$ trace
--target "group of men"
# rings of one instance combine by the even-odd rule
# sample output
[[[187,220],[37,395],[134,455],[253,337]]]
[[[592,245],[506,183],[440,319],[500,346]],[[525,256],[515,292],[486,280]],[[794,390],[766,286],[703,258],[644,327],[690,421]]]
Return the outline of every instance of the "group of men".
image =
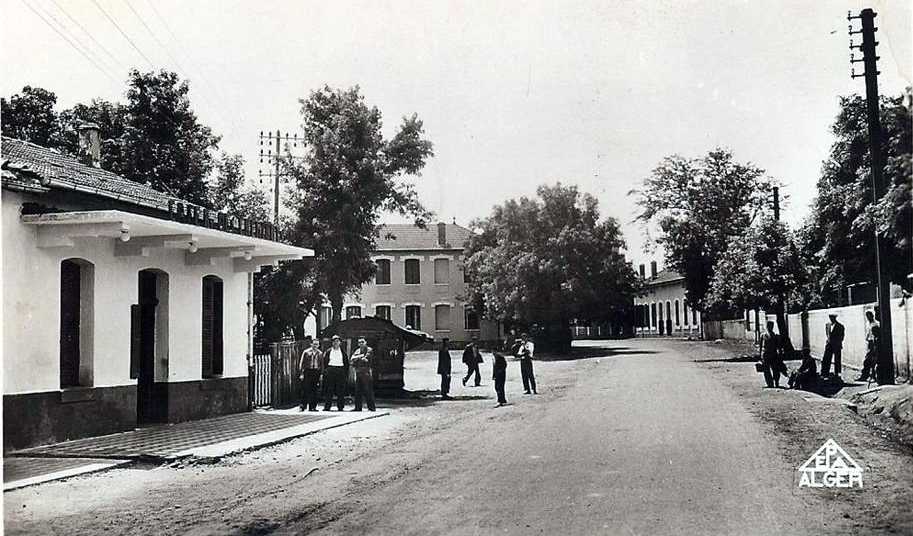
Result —
[[[527,333],[523,333],[518,341],[513,337],[505,342],[503,351],[493,351],[493,379],[499,407],[507,404],[505,390],[507,363],[504,351],[520,359],[521,373],[525,394],[537,394],[536,383],[533,368],[532,360],[535,350],[535,346]],[[480,364],[484,362],[478,342],[478,338],[474,336],[471,341],[464,349],[462,359],[467,368],[466,374],[462,379],[462,383],[465,387],[468,381],[474,378],[474,386],[481,386],[481,379]],[[452,368],[448,337],[444,338],[439,349],[437,373],[441,376],[441,399],[450,401],[450,388]]]
[[[354,411],[361,411],[366,400],[368,411],[376,411],[373,382],[374,350],[368,346],[365,338],[359,338],[357,347],[349,357],[341,344],[341,337],[333,335],[329,349],[321,351],[319,338],[312,339],[310,348],[302,352],[299,361],[300,378],[302,387],[301,410],[317,411],[319,392],[318,388],[322,378],[324,411],[331,411],[334,396],[338,411],[344,411],[347,386],[351,382],[354,387]]]
[[[781,373],[788,378],[789,387],[799,389],[813,389],[818,377],[815,360],[806,352],[798,369],[790,374],[784,362],[785,352],[782,338],[773,331],[774,322],[767,322],[767,328],[760,341],[760,360],[759,367],[764,374],[765,382],[768,387],[778,387]],[[829,314],[829,321],[825,327],[826,339],[824,353],[822,357],[820,377],[831,376],[831,365],[833,362],[833,375],[839,378],[842,373],[841,357],[845,335],[845,326],[839,322],[837,314]],[[874,311],[865,311],[866,321],[865,337],[867,346],[862,371],[856,381],[866,381],[873,377],[878,360],[879,341],[881,334],[880,324],[875,318]]]

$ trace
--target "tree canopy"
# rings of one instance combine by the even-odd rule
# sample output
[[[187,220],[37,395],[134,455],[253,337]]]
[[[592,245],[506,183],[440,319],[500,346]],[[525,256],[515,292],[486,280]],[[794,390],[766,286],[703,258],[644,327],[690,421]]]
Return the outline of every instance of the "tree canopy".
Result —
[[[840,111],[832,127],[836,139],[827,158],[823,164],[811,213],[800,232],[801,249],[815,281],[816,302],[821,305],[837,305],[845,285],[874,280],[874,236],[876,229],[887,245],[887,258],[882,259],[892,282],[908,286],[907,274],[913,272],[913,245],[910,240],[913,229],[913,209],[911,205],[911,154],[912,150],[910,92],[905,95],[881,98],[880,115],[883,134],[884,179],[887,185],[887,192],[875,203],[871,180],[868,129],[865,98],[855,95],[840,98]]]
[[[601,220],[597,200],[589,194],[579,192],[577,187],[558,184],[554,186],[541,185],[537,191],[538,198],[522,197],[496,206],[488,218],[473,222],[474,233],[465,249],[464,269],[468,277],[468,297],[486,318],[523,324],[559,325],[569,344],[568,326],[571,320],[601,321],[609,318],[620,309],[629,308],[638,287],[638,278],[621,251],[625,246],[617,221],[612,217]]]
[[[432,142],[424,137],[423,122],[415,115],[404,118],[391,139],[385,139],[382,133],[382,113],[376,108],[367,104],[358,86],[344,90],[325,86],[300,101],[304,137],[308,152],[303,160],[286,159],[283,168],[295,183],[288,202],[298,217],[293,236],[297,242],[314,248],[319,287],[325,292],[333,307],[334,321],[340,320],[344,294],[358,288],[373,276],[375,268],[370,256],[376,245],[381,212],[386,211],[412,217],[418,225],[424,225],[431,215],[422,205],[412,184],[405,176],[418,176],[433,152]]]
[[[654,226],[659,232],[653,239],[665,252],[666,264],[685,278],[686,299],[692,307],[704,311],[707,307],[706,295],[713,279],[715,265],[733,238],[743,234],[769,199],[773,183],[765,174],[764,170],[749,163],[737,163],[729,150],[717,149],[700,158],[689,159],[676,155],[666,157],[644,181],[642,187],[631,191],[640,209],[636,219],[647,227]]]
[[[55,109],[57,98],[55,93],[38,87],[25,86],[20,94],[12,95],[9,100],[0,97],[0,115],[2,119],[0,126],[3,135],[45,146],[52,146],[56,141],[58,130],[57,117]]]

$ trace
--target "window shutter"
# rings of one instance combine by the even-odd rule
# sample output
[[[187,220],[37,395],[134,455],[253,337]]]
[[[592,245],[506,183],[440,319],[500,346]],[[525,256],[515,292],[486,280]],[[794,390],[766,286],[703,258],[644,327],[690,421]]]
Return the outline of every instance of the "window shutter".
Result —
[[[130,379],[136,379],[139,377],[141,344],[140,340],[141,326],[141,306],[138,304],[132,304],[130,307],[131,329],[130,362]]]
[[[223,282],[219,280],[213,281],[213,326],[212,330],[213,336],[213,356],[212,373],[220,376],[223,372],[224,355],[223,336]]]
[[[61,387],[70,387],[79,385],[80,336],[80,287],[81,281],[79,264],[69,261],[63,261],[61,265],[60,318],[60,347],[59,351],[60,381]]]
[[[213,322],[214,311],[213,294],[213,285],[211,280],[204,278],[202,286],[202,371],[203,378],[213,374],[213,355],[214,351]]]

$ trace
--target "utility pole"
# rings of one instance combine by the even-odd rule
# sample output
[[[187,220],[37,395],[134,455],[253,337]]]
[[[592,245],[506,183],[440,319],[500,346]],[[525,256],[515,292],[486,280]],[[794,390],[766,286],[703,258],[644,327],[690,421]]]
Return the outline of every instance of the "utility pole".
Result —
[[[873,195],[873,203],[877,203],[885,194],[886,188],[883,178],[882,136],[879,113],[878,77],[876,48],[878,43],[874,38],[878,28],[874,26],[875,13],[870,7],[861,11],[857,17],[848,12],[850,43],[850,50],[860,49],[864,56],[858,60],[851,51],[850,59],[851,65],[863,62],[864,72],[860,74],[851,71],[851,78],[864,77],[866,86],[867,115],[870,146],[870,165]],[[887,257],[886,242],[880,238],[876,227],[874,238],[878,304],[881,328],[876,380],[881,385],[894,383],[894,370],[892,328],[890,304],[890,281],[884,269],[883,259]],[[862,45],[854,45],[852,35],[862,34]],[[855,18],[861,20],[861,30],[853,30],[852,22]]]
[[[296,148],[299,142],[304,146],[304,139],[296,134],[291,136],[287,132],[284,136],[278,129],[275,133],[268,131],[265,133],[260,130],[259,141],[260,148],[259,153],[259,161],[261,165],[265,163],[274,165],[274,170],[265,172],[261,169],[257,171],[260,178],[261,186],[264,177],[273,179],[272,191],[273,195],[274,221],[274,225],[278,225],[280,193],[281,161],[282,142],[286,142],[286,146],[290,143]],[[275,154],[273,151],[273,144],[275,144]],[[266,150],[264,150],[264,142],[266,142]]]

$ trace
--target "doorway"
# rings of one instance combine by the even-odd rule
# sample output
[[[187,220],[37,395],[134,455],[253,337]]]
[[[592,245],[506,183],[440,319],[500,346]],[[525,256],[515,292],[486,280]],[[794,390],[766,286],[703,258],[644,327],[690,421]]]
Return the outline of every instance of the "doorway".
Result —
[[[138,304],[133,306],[133,361],[132,368],[137,380],[137,423],[163,422],[167,415],[167,392],[160,383],[156,383],[156,355],[162,352],[156,345],[162,343],[159,331],[168,327],[158,325],[161,315],[163,280],[167,275],[155,270],[141,270],[138,275]]]

